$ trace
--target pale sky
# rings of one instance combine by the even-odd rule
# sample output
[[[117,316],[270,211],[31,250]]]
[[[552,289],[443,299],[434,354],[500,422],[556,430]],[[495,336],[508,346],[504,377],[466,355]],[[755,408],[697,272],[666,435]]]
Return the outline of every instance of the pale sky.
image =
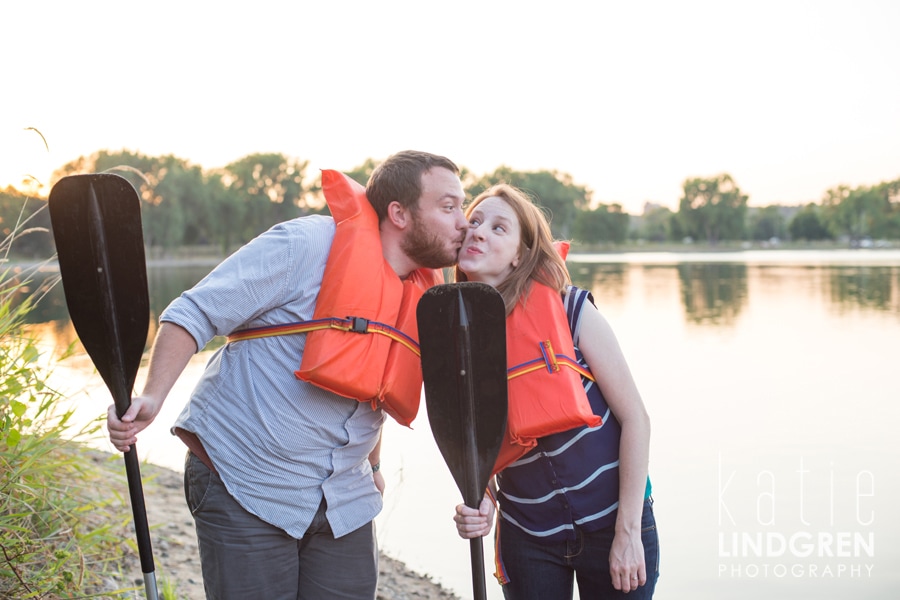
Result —
[[[157,0],[150,2],[32,0],[0,3],[0,187],[32,174],[47,184],[51,171],[76,158],[102,149],[135,151],[154,156],[173,154],[210,170],[255,152],[275,152],[310,161],[312,169],[351,169],[370,157],[378,159],[408,147],[443,154],[480,175],[504,164],[519,170],[558,169],[593,191],[594,201],[622,204],[636,214],[647,200],[676,208],[684,179],[729,172],[754,205],[815,202],[834,185],[871,185],[900,177],[900,2],[891,0],[593,2],[585,0],[521,1],[293,1],[214,2]],[[40,137],[27,127],[39,128],[49,143],[48,153]]]

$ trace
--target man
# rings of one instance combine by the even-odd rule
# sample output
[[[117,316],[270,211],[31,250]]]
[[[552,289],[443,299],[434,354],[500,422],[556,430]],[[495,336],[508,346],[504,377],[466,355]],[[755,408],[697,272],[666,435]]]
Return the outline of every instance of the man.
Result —
[[[207,598],[374,599],[377,582],[377,552],[373,520],[382,507],[383,482],[378,460],[383,411],[300,380],[294,374],[305,347],[307,335],[279,335],[230,343],[214,354],[173,430],[191,448],[185,463],[185,495],[195,519]],[[280,223],[236,252],[197,285],[172,302],[160,317],[161,324],[151,354],[146,386],[120,420],[110,406],[107,427],[114,447],[126,452],[140,431],[152,422],[189,358],[216,335],[312,319],[336,233],[334,219],[317,215]],[[438,268],[454,264],[468,226],[462,211],[464,196],[457,167],[445,157],[409,150],[392,155],[374,171],[365,192],[377,216],[381,253],[371,259],[402,281],[421,268]],[[366,269],[355,270],[364,274],[348,293],[373,294]],[[348,378],[365,365],[346,365]]]

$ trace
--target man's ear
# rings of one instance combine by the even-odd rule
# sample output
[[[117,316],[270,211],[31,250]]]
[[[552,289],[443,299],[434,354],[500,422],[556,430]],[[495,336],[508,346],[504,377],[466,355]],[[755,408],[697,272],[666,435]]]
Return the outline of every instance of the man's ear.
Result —
[[[401,230],[407,228],[411,222],[411,215],[409,210],[404,207],[397,201],[392,201],[387,208],[387,219],[396,227]]]

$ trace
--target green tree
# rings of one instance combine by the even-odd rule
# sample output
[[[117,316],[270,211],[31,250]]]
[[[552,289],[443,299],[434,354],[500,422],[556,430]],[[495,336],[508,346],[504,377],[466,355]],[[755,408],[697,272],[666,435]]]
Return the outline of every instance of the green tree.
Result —
[[[150,247],[173,248],[184,244],[183,237],[188,217],[182,208],[181,194],[177,180],[180,173],[190,169],[185,161],[174,156],[152,157],[128,151],[110,153],[104,150],[87,157],[83,156],[66,164],[54,174],[54,181],[72,174],[112,172],[128,180],[138,192],[142,205],[142,226],[146,244]],[[166,178],[171,175],[176,179],[164,184]]]
[[[166,178],[163,183],[172,188],[172,194],[178,196],[178,202],[185,220],[182,242],[187,245],[204,245],[216,242],[213,223],[216,217],[217,210],[216,203],[220,195],[215,193],[217,189],[213,182],[214,176],[205,174],[199,166],[186,164],[181,167],[172,171]],[[159,195],[169,196],[164,189]]]
[[[151,157],[138,153],[127,151],[111,152],[104,149],[89,156],[82,156],[64,165],[53,174],[53,182],[57,181],[65,176],[78,174],[112,172],[129,180],[139,192],[143,200],[147,201],[146,194],[151,193],[167,166],[176,161],[180,160],[173,157]]]
[[[208,203],[213,211],[209,221],[209,229],[210,239],[219,245],[223,254],[228,255],[233,247],[240,243],[241,220],[243,213],[243,207],[239,195],[228,188],[224,181],[224,173],[217,171],[206,175],[205,193],[208,197]]]
[[[846,236],[849,240],[851,245],[857,245],[862,239],[872,235],[875,223],[878,217],[884,210],[884,199],[873,188],[863,187],[852,189],[848,186],[842,185],[827,190],[822,203],[830,227],[837,236]]]
[[[277,223],[306,214],[306,189],[304,185],[305,173],[309,162],[290,159],[279,153],[249,155],[226,166],[223,181],[230,191],[234,192],[244,205],[240,221],[243,225],[241,232],[241,241],[247,241]]]
[[[694,178],[686,180],[683,185],[683,194],[679,204],[679,218],[685,228],[687,234],[696,239],[704,239],[714,245],[721,241],[742,239],[744,234],[744,225],[748,196],[744,195],[729,174],[722,174],[712,178]]]
[[[643,214],[638,220],[639,224],[637,234],[639,238],[655,242],[663,242],[677,239],[677,234],[676,227],[677,222],[676,215],[667,207],[652,205],[646,205]]]
[[[371,158],[367,158],[362,164],[349,171],[345,171],[345,174],[365,187],[374,170],[379,164],[381,163]]]
[[[205,181],[201,169],[182,163],[171,165],[155,186],[152,200],[145,204],[142,216],[145,238],[149,246],[158,246],[166,250],[173,249],[186,244],[196,244],[209,239],[209,221],[212,207],[208,205]]]
[[[751,240],[762,241],[774,239],[784,239],[788,233],[786,221],[779,206],[773,205],[751,210],[749,216],[749,231]]]
[[[507,183],[521,189],[533,197],[536,203],[549,211],[551,228],[555,237],[565,239],[570,237],[575,218],[590,205],[591,193],[585,187],[576,185],[570,175],[554,170],[545,170],[530,172],[516,171],[506,166],[500,166],[493,173],[477,178],[473,178],[466,189],[468,195],[475,196],[496,183]]]
[[[630,216],[624,212],[622,206],[618,204],[606,205],[602,204],[593,210],[579,211],[573,227],[573,238],[577,241],[587,244],[621,244],[625,242],[628,236]]]
[[[900,179],[875,185],[872,192],[881,198],[882,211],[873,225],[873,237],[881,239],[900,239]]]
[[[791,239],[812,241],[832,239],[832,235],[828,228],[826,223],[822,216],[822,212],[819,206],[814,203],[809,203],[800,210],[791,220],[788,226],[788,229]]]

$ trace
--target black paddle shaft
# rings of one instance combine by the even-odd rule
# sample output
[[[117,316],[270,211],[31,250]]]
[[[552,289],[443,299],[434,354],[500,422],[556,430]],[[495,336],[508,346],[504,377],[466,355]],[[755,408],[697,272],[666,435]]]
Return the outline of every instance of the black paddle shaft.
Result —
[[[146,343],[149,325],[149,303],[139,199],[133,186],[123,178],[109,173],[67,176],[54,185],[49,198],[49,209],[62,281],[69,314],[78,336],[113,397],[117,414],[121,417],[130,406],[132,389]],[[157,599],[153,557],[136,448],[133,444],[124,457],[140,557],[148,599]]]
[[[463,493],[465,505],[478,509],[487,480],[481,485],[478,460],[476,430],[474,422],[477,417],[475,402],[474,367],[472,352],[470,327],[467,309],[461,291],[457,290],[458,296],[459,322],[457,334],[457,346],[459,377],[462,396],[460,400],[462,412],[473,417],[471,425],[462,427],[463,447],[472,450],[465,452],[464,488]],[[472,538],[470,542],[470,554],[476,600],[486,597],[486,586],[484,574],[484,553],[481,538]]]
[[[479,508],[505,434],[507,415],[507,391],[505,313],[503,301],[498,292],[489,285],[478,283],[458,283],[438,286],[430,289],[419,302],[417,314],[427,413],[434,438],[468,507]],[[482,539],[477,538],[470,541],[473,587],[476,600],[486,598]]]

